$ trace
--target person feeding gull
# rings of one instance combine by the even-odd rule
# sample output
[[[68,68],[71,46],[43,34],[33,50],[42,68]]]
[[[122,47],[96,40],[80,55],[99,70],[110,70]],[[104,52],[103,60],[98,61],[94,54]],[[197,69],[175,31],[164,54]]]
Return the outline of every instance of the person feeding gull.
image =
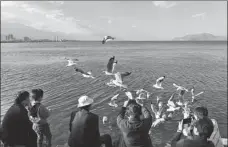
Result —
[[[121,88],[124,87],[122,88],[127,88],[127,85],[124,85],[123,82],[124,77],[128,76],[132,73],[130,72],[126,72],[122,73],[118,72],[114,74],[115,78],[115,80],[111,79],[109,83],[106,84],[113,84]]]
[[[109,41],[112,40],[116,39],[115,38],[110,36],[104,36],[103,41],[102,39],[102,44],[104,44]]]
[[[81,69],[79,68],[75,68],[77,67],[74,68],[76,72],[80,72],[81,73],[83,77],[88,78],[94,78],[92,79],[96,78],[92,76],[92,72],[91,71],[85,72]]]
[[[78,64],[75,62],[80,60],[76,59],[71,59],[65,58],[68,62],[67,66],[66,64],[67,67],[72,66]]]
[[[162,82],[164,81],[165,77],[164,75],[163,77],[161,77],[156,80],[156,84],[153,85],[154,88],[160,89],[164,89],[162,86]]]
[[[107,66],[107,71],[102,71],[105,72],[106,75],[113,75],[113,74],[115,67],[116,63],[117,65],[117,61],[115,61],[115,56],[114,56],[110,58],[108,63]]]

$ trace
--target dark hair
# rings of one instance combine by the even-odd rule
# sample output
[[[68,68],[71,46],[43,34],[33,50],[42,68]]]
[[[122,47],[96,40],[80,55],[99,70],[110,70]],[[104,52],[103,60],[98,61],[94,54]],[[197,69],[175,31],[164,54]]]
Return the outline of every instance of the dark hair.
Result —
[[[32,97],[35,101],[39,100],[39,98],[43,97],[43,90],[41,89],[32,89],[32,93],[35,95],[32,95]]]
[[[22,101],[26,100],[29,96],[29,92],[25,91],[19,91],[17,94],[15,101],[15,104],[21,104]]]
[[[196,109],[195,107],[194,114],[200,119],[202,119],[207,113],[208,115],[208,112],[206,108],[204,107],[197,107]]]
[[[92,104],[84,106],[83,107],[79,107],[80,110],[84,110],[82,109],[89,111],[89,109],[91,105]]]
[[[199,132],[199,136],[205,139],[210,137],[213,132],[214,128],[213,123],[209,118],[205,117],[204,118],[197,121],[195,127],[196,127],[198,132]]]
[[[204,111],[203,115],[207,117],[208,115],[208,109],[205,107],[201,107],[205,110]]]
[[[134,117],[138,117],[142,114],[141,110],[141,106],[133,103],[132,103],[127,106],[127,110],[128,114],[134,116]]]

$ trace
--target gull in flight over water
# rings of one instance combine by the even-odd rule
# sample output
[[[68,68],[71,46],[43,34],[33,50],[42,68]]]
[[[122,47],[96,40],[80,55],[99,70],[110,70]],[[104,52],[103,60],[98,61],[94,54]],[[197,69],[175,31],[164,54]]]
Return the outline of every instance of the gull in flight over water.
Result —
[[[94,78],[91,71],[85,72],[81,69],[79,68],[75,68],[77,67],[74,68],[76,72],[80,72],[81,73],[83,77],[88,78],[93,78],[94,80],[95,76]]]
[[[164,81],[165,77],[164,75],[163,77],[161,77],[156,80],[156,84],[153,85],[154,88],[160,89],[164,89],[162,86],[162,82]]]
[[[181,107],[177,107],[173,100],[174,99],[174,95],[177,93],[173,93],[168,101],[167,106],[170,107],[166,110],[169,112],[174,112],[175,110],[179,110],[180,108]]]
[[[121,88],[121,87],[126,88],[127,88],[127,86],[123,84],[123,81],[124,77],[128,76],[132,73],[131,72],[127,72],[123,73],[118,72],[114,74],[115,78],[115,80],[111,79],[109,83],[106,84],[113,84]]]
[[[71,59],[65,58],[68,62],[68,64],[66,66],[68,67],[74,65],[78,64],[75,62],[80,60],[76,59]]]
[[[116,94],[116,95],[112,97],[110,102],[109,103],[108,102],[109,106],[114,107],[118,107],[118,105],[116,103],[117,98],[119,95],[120,94]]]
[[[173,82],[173,86],[177,88],[177,92],[179,90],[185,90],[187,93],[188,91],[189,90],[185,88],[174,83]]]
[[[116,65],[117,63],[117,61],[115,61],[115,56],[114,56],[110,58],[108,63],[107,66],[107,71],[102,71],[105,72],[106,75],[115,75],[113,73]]]
[[[195,100],[195,97],[200,95],[204,93],[203,91],[197,94],[194,94],[195,90],[194,86],[191,90],[192,98],[192,102],[196,101]]]
[[[148,99],[151,94],[151,93],[143,89],[138,89],[140,90],[135,90],[137,95],[139,95],[139,99]]]
[[[115,38],[110,36],[104,36],[103,41],[102,39],[102,44],[104,44],[109,41],[112,40],[116,39]]]

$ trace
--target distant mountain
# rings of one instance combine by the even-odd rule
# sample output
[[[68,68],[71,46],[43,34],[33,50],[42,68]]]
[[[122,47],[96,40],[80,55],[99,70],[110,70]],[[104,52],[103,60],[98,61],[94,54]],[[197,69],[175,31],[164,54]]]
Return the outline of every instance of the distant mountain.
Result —
[[[227,37],[221,36],[216,36],[212,34],[208,33],[202,33],[198,34],[193,34],[187,35],[183,37],[177,37],[172,40],[174,41],[220,41],[227,40]]]

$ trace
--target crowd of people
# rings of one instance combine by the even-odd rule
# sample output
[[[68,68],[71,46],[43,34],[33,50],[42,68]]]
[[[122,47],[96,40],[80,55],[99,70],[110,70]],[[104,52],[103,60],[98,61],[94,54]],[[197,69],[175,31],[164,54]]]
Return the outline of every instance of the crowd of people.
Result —
[[[68,140],[68,147],[100,147],[103,145],[106,147],[153,147],[153,142],[150,137],[150,130],[153,125],[152,120],[152,115],[148,108],[144,104],[137,101],[134,97],[125,101],[117,117],[116,122],[121,134],[118,140],[113,141],[110,135],[108,134],[101,135],[99,129],[99,116],[89,111],[94,102],[93,99],[85,95],[78,98],[78,110],[71,113],[69,128],[70,134]],[[44,137],[46,138],[48,147],[52,146],[51,139],[52,141],[52,136],[49,125],[47,120],[50,115],[51,110],[47,108],[41,103],[44,93],[42,89],[32,89],[30,97],[30,93],[26,91],[20,91],[17,95],[14,102],[5,115],[0,130],[0,138],[5,147],[42,147]],[[179,123],[176,135],[169,141],[167,143],[165,147],[214,147],[214,144],[210,141],[208,141],[213,131],[214,127],[212,122],[209,118],[207,108],[203,107],[196,107],[191,114],[186,109],[184,112],[188,113]],[[160,116],[163,109],[156,111],[154,110],[154,104],[151,102],[151,108],[153,112],[156,112],[156,119],[162,118],[166,117]],[[158,98],[158,104],[161,109],[163,104]],[[170,99],[171,100],[173,95],[172,95]]]

